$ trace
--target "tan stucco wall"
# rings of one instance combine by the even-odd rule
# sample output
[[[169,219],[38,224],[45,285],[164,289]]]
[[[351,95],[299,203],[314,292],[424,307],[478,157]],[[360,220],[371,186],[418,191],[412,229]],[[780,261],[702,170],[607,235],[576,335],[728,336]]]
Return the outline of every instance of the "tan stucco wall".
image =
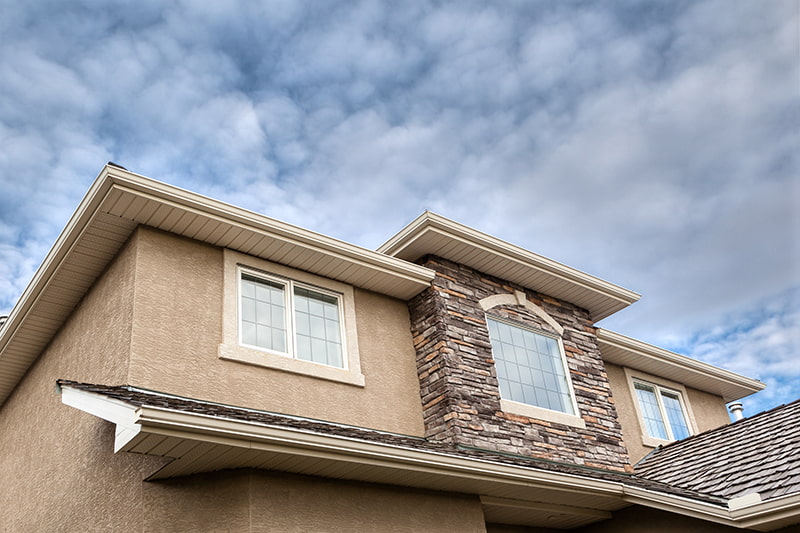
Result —
[[[364,531],[481,533],[485,531],[482,508],[478,498],[432,492],[421,492],[374,485],[344,482],[267,472],[246,470],[222,472],[144,484],[144,531],[178,532],[187,531],[308,532],[359,532]]]
[[[222,338],[223,253],[221,249],[142,227],[138,232],[135,299],[129,381],[134,385],[170,393],[223,403],[338,422],[411,435],[423,435],[423,426],[418,381],[406,303],[359,289],[355,291],[356,317],[361,367],[366,382],[364,387],[341,383],[220,359],[218,351]]]
[[[624,368],[610,363],[605,362],[606,369],[620,422],[624,439],[630,455],[631,461],[634,464],[655,448],[643,444],[642,439],[643,429],[640,424]],[[686,392],[687,400],[690,406],[698,432],[702,432],[730,423],[724,400],[719,396],[687,387]]]
[[[113,456],[113,426],[97,418],[62,404],[54,382],[60,378],[112,384],[124,383],[127,378],[127,355],[132,312],[135,246],[129,244],[84,298],[51,343],[26,375],[0,410],[0,531],[90,531],[135,530],[140,522],[141,479],[153,471],[155,460],[127,455]]]

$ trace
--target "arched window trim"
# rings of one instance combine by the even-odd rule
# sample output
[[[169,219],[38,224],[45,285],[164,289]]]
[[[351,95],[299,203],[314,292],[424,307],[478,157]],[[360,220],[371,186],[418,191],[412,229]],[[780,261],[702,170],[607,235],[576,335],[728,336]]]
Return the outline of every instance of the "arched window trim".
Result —
[[[484,298],[478,302],[484,311],[488,311],[496,307],[506,305],[517,305],[522,306],[542,319],[556,331],[559,336],[563,336],[564,329],[557,321],[540,307],[528,300],[526,294],[518,290],[512,294],[508,293],[489,296]]]

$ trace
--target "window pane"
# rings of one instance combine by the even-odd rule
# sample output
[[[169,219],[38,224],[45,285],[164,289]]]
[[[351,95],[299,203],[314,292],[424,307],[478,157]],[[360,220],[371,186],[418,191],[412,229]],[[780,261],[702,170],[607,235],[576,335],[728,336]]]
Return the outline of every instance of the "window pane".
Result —
[[[287,350],[285,328],[285,285],[275,281],[263,279],[243,272],[241,279],[241,343],[285,353]]]
[[[661,390],[662,402],[666,411],[667,417],[674,439],[682,439],[688,437],[690,433],[678,395],[673,393]]]
[[[297,346],[297,358],[337,367],[343,367],[343,359],[341,337],[341,326],[339,318],[339,300],[334,296],[321,293],[302,287],[295,286],[294,291]]]
[[[653,387],[640,383],[635,383],[635,389],[648,435],[655,438],[666,439],[668,438],[665,426],[660,411]]]
[[[571,394],[561,354],[557,340],[530,330],[487,318],[489,333],[502,397],[514,401],[567,413],[574,414],[572,405]]]

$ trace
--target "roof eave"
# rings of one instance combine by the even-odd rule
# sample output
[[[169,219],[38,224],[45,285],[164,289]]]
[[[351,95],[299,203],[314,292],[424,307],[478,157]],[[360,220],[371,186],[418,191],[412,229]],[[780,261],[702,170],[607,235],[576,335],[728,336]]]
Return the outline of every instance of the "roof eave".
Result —
[[[726,402],[739,399],[764,389],[766,385],[762,382],[644,342],[603,328],[597,328],[597,337],[602,358],[608,362],[642,371],[679,382],[687,386],[722,396]]]
[[[138,226],[147,225],[220,247],[233,249],[400,299],[408,300],[429,286],[435,274],[424,267],[357,246],[144,177],[112,165],[106,165],[91,186],[25,289],[0,330],[0,406],[80,300]],[[55,279],[60,290],[49,291]],[[69,291],[62,290],[68,277]]]
[[[477,458],[455,456],[431,450],[422,450],[299,429],[275,426],[252,421],[223,418],[212,415],[145,405],[137,406],[65,384],[61,384],[62,403],[117,424],[116,450],[147,454],[173,459],[147,479],[159,479],[223,469],[248,467],[271,468],[270,456],[277,465],[293,464],[309,475],[324,475],[326,471],[348,472],[340,477],[364,481],[380,481],[365,474],[380,471],[392,483],[423,488],[480,494],[484,505],[511,506],[536,512],[544,502],[533,499],[548,495],[562,519],[579,517],[589,523],[609,517],[609,511],[635,504],[736,527],[746,527],[767,531],[796,522],[800,509],[800,494],[747,505],[739,505],[736,500],[722,500],[717,504],[644,488],[625,483],[493,462]],[[582,503],[593,502],[597,507],[580,507],[575,504],[580,493]],[[202,447],[202,456],[192,451],[198,446]]]
[[[361,473],[381,471],[387,482],[413,487],[480,494],[491,505],[513,505],[523,509],[529,500],[532,511],[542,504],[537,498],[548,495],[563,513],[583,516],[587,523],[608,518],[608,511],[636,504],[729,525],[741,526],[722,501],[715,504],[611,481],[451,455],[440,452],[410,448],[297,429],[266,425],[256,422],[216,417],[212,415],[148,406],[130,406],[119,400],[109,401],[104,395],[75,388],[62,384],[63,403],[117,424],[117,442],[114,450],[149,454],[174,459],[147,479],[159,479],[223,469],[252,467],[273,468],[270,457],[282,456],[274,464],[293,464],[306,473],[325,476],[325,472],[347,472],[347,479],[378,482],[383,478],[364,477]],[[578,494],[582,503],[593,502],[595,507],[577,507]],[[191,449],[202,445],[204,453],[201,459]],[[284,455],[294,457],[293,461],[286,461]],[[566,500],[572,507],[562,505]]]
[[[744,528],[754,529],[760,531],[772,531],[776,529],[798,524],[800,520],[800,494],[791,494],[739,507],[731,506],[730,515]]]
[[[639,294],[499,239],[431,212],[426,211],[378,248],[379,252],[410,261],[414,261],[427,254],[435,255],[464,264],[482,272],[515,282],[534,290],[575,303],[589,310],[594,321],[598,321],[630,305],[640,298]]]

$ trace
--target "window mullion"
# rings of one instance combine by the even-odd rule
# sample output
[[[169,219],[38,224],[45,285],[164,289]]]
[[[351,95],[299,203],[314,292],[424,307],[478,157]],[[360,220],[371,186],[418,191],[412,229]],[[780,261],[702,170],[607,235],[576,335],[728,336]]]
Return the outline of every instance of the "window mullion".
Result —
[[[286,282],[285,317],[287,344],[287,350],[290,357],[296,359],[297,355],[295,349],[296,342],[295,335],[295,313],[294,290],[294,282],[291,280],[287,280]]]
[[[667,433],[668,440],[675,440],[672,430],[670,421],[668,417],[667,412],[662,400],[662,390],[658,385],[654,385],[656,399],[663,423]]]

